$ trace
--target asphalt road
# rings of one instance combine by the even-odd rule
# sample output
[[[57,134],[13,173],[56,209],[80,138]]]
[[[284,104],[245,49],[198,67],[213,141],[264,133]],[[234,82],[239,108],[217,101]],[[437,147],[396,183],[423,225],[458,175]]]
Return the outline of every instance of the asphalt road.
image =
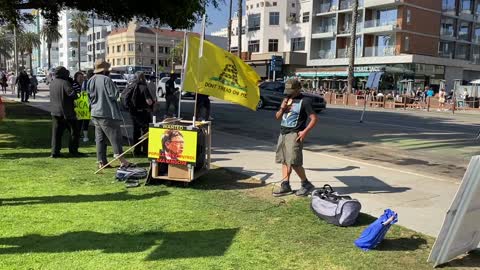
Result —
[[[445,112],[429,112],[379,111],[374,109],[366,112],[364,123],[359,123],[361,110],[349,108],[330,106],[327,110],[319,114],[319,123],[306,140],[305,149],[312,151],[321,151],[366,160],[388,166],[393,166],[450,178],[460,182],[471,157],[480,153],[479,141],[473,140],[480,128],[476,121],[479,115],[473,114],[461,114],[453,115]],[[274,119],[275,108],[266,109],[255,112],[239,106],[215,100],[212,104],[213,125],[214,129],[229,133],[258,139],[271,142],[276,142],[279,130],[279,122]],[[182,118],[191,118],[193,109],[192,101],[186,101],[182,114]]]

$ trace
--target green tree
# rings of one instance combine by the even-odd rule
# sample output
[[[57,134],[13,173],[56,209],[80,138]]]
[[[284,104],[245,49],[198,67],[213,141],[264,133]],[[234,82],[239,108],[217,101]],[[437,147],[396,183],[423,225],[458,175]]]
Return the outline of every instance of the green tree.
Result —
[[[36,33],[32,32],[21,33],[22,38],[21,39],[21,43],[22,43],[20,47],[21,48],[26,52],[29,54],[30,66],[30,71],[33,72],[32,59],[33,50],[36,48],[40,47],[41,44],[40,35]],[[23,60],[23,55],[22,57],[22,62]]]
[[[9,22],[18,25],[25,20],[31,19],[33,17],[23,10],[40,9],[42,15],[50,25],[54,25],[58,24],[58,13],[63,9],[74,9],[83,12],[94,12],[100,17],[118,23],[128,23],[134,18],[147,23],[159,26],[168,25],[174,29],[187,29],[193,27],[198,20],[205,12],[207,6],[210,5],[217,7],[219,2],[223,2],[223,0],[162,0],[155,2],[148,0],[117,0],[113,2],[109,0],[81,1],[76,0],[0,0],[0,24]]]
[[[41,35],[47,44],[48,62],[48,68],[50,71],[51,67],[51,51],[52,43],[57,41],[62,37],[59,31],[58,30],[58,24],[44,24],[41,31]]]
[[[182,64],[183,62],[183,49],[184,41],[182,40],[181,42],[177,43],[177,44],[171,51],[170,49],[170,54],[169,59],[174,60],[172,61],[178,64]]]
[[[0,57],[2,61],[0,61],[1,65],[5,68],[6,68],[6,60],[12,57],[11,52],[12,51],[14,46],[11,35],[8,32],[5,28],[1,28],[0,31]]]
[[[81,36],[87,33],[89,28],[88,19],[88,17],[86,13],[82,12],[77,12],[79,13],[76,13],[72,16],[71,27],[76,31],[78,39],[77,40],[77,44],[78,52],[77,50],[78,60],[78,69],[80,72],[81,68]]]

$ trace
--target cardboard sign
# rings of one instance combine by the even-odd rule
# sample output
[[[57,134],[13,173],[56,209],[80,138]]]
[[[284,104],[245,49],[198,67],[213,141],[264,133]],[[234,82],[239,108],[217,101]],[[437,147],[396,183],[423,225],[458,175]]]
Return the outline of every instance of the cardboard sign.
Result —
[[[149,127],[148,158],[157,160],[157,162],[170,164],[181,165],[194,164],[196,163],[197,141],[198,134],[196,130],[187,130],[185,126],[177,125],[165,125],[161,127]]]
[[[81,91],[83,92],[80,92],[79,96],[74,102],[74,110],[76,114],[77,120],[87,120],[91,119],[90,110],[89,100],[88,93],[85,91]]]
[[[435,267],[451,260],[460,255],[464,254],[477,248],[480,242],[480,156],[474,156],[471,160],[461,184],[451,205],[446,215],[443,225],[430,254],[428,262],[433,262]]]

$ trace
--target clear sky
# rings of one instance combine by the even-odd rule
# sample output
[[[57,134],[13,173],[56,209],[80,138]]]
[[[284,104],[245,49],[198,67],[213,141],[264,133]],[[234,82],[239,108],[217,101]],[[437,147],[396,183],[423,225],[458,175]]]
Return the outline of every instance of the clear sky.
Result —
[[[207,14],[209,18],[211,24],[206,26],[206,33],[209,34],[212,32],[218,31],[219,29],[228,27],[229,9],[229,0],[221,0],[218,9],[211,6],[207,8]],[[233,0],[232,16],[237,10],[238,2],[237,0]],[[200,32],[201,24],[202,23],[198,23],[194,28],[194,32]]]

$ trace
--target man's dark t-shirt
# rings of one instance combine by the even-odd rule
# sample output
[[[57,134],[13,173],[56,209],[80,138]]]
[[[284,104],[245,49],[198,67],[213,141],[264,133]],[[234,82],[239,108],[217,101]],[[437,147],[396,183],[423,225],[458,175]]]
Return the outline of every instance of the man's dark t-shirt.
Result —
[[[307,125],[307,121],[309,117],[309,115],[315,113],[312,107],[312,100],[304,95],[300,94],[300,95],[294,98],[293,99],[292,103],[284,113],[282,117],[281,126],[281,134],[296,133],[305,129]]]

